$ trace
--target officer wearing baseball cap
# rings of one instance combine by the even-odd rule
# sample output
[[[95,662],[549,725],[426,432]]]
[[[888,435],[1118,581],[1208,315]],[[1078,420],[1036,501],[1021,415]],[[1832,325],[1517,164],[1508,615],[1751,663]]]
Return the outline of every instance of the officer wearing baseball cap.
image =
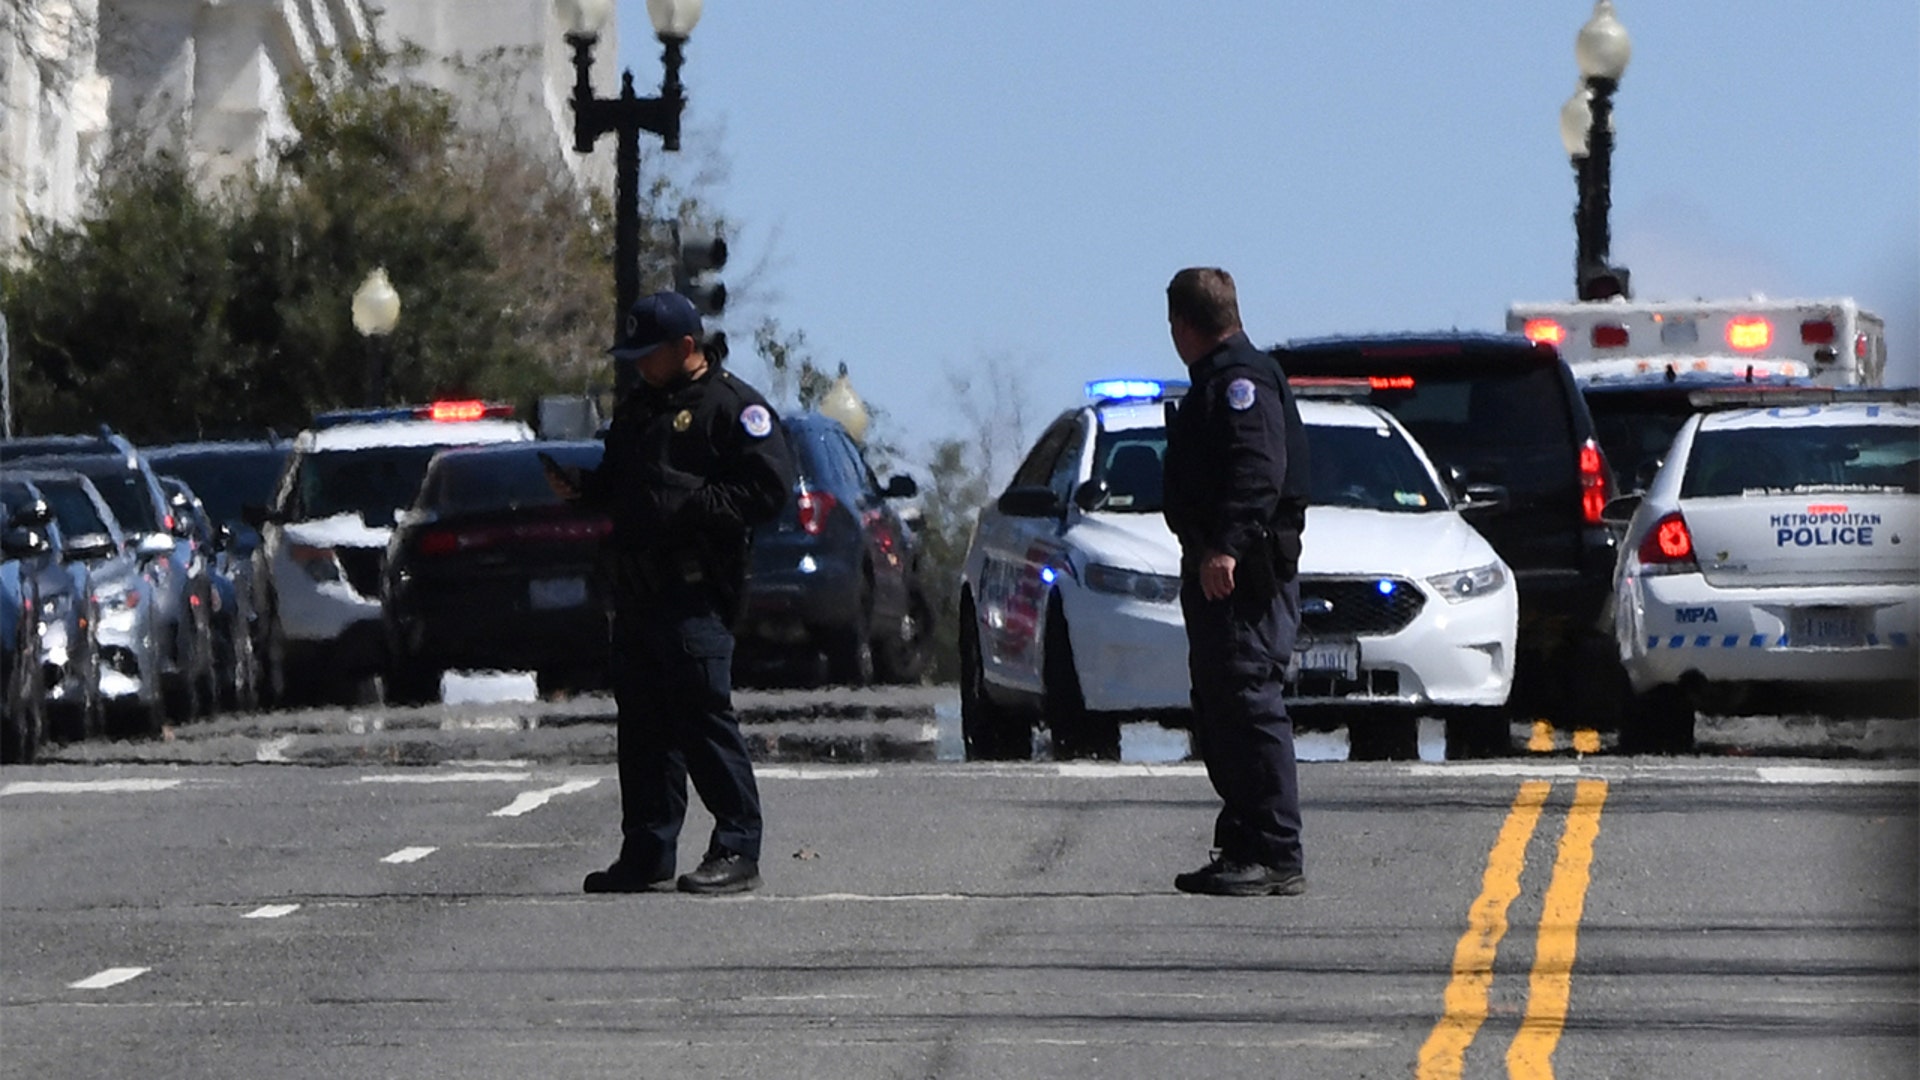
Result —
[[[775,517],[790,497],[796,475],[781,424],[763,396],[703,350],[701,317],[687,297],[665,290],[635,302],[612,354],[638,373],[632,390],[616,405],[600,467],[576,474],[549,465],[549,480],[562,497],[605,508],[612,518],[611,557],[615,602],[611,670],[618,711],[618,771],[621,789],[623,845],[610,867],[587,874],[583,888],[590,893],[651,891],[673,887],[678,839],[685,819],[688,779],[716,821],[701,865],[676,879],[679,890],[694,893],[738,893],[758,887],[763,822],[757,784],[731,701],[732,628],[742,605],[752,528]]]

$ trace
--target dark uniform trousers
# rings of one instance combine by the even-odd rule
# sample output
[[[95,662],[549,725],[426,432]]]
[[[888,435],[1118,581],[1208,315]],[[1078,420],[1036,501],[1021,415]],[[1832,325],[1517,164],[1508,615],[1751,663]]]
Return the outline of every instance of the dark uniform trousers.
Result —
[[[1222,600],[1207,600],[1192,567],[1183,574],[1181,601],[1189,643],[1189,664],[1194,710],[1193,741],[1224,804],[1216,822],[1213,844],[1227,861],[1261,864],[1286,870],[1304,870],[1292,726],[1281,695],[1299,621],[1298,582],[1291,579],[1277,585],[1248,574],[1239,575],[1234,592]]]
[[[638,599],[621,604],[614,621],[612,644],[612,679],[617,705],[618,768],[622,798],[623,845],[620,862],[655,880],[671,876],[688,804],[688,778],[716,821],[707,854],[726,849],[756,861],[760,858],[763,825],[760,801],[747,747],[731,704],[731,665],[735,642],[725,620],[708,605],[651,603]]]

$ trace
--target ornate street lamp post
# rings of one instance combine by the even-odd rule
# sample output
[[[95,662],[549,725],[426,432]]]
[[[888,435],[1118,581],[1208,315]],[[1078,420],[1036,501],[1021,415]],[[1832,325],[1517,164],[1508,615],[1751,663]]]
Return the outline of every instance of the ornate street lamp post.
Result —
[[[662,46],[664,71],[659,97],[636,97],[631,70],[623,72],[621,93],[616,99],[595,98],[590,76],[594,47],[613,7],[613,0],[556,0],[555,9],[572,51],[576,77],[571,104],[574,114],[575,152],[591,153],[599,136],[611,132],[617,134],[614,340],[618,339],[627,312],[639,295],[639,134],[642,130],[661,136],[665,151],[679,151],[680,120],[685,102],[679,71],[683,61],[683,46],[700,17],[704,0],[648,0],[648,13]]]
[[[371,271],[356,290],[351,301],[352,324],[369,342],[368,406],[384,405],[387,378],[386,339],[396,327],[401,309],[401,300],[382,266]]]
[[[1560,112],[1560,135],[1577,172],[1578,200],[1575,216],[1577,241],[1576,288],[1581,301],[1630,295],[1628,269],[1609,265],[1610,168],[1613,145],[1612,98],[1631,56],[1631,41],[1615,15],[1612,0],[1597,0],[1592,15],[1576,37],[1575,56],[1584,82]]]

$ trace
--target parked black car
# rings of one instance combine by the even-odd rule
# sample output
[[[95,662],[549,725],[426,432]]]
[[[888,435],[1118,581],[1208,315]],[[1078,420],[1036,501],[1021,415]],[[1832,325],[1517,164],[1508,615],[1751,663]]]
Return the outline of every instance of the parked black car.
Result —
[[[382,581],[382,612],[390,658],[385,680],[389,703],[416,704],[437,700],[443,672],[461,669],[533,670],[541,693],[605,686],[608,606],[598,566],[600,549],[612,526],[609,516],[564,504],[550,489],[538,453],[548,454],[563,467],[597,468],[604,448],[599,441],[507,443],[441,451],[432,459],[413,505],[397,522],[387,550]]]
[[[290,439],[270,438],[257,440],[180,443],[151,447],[143,451],[157,473],[178,477],[191,487],[205,506],[216,535],[225,530],[222,560],[244,602],[256,656],[264,652],[266,625],[260,617],[264,600],[262,584],[256,579],[252,556],[261,541],[259,531],[246,520],[244,506],[264,506],[271,502],[277,482],[292,452]]]
[[[1585,403],[1558,351],[1519,335],[1448,333],[1339,337],[1293,341],[1273,351],[1297,393],[1355,392],[1394,414],[1461,489],[1505,506],[1476,515],[1474,523],[1516,574],[1520,611],[1514,687],[1509,707],[1524,719],[1546,716],[1570,725],[1617,728],[1625,684],[1613,640],[1609,606],[1616,541],[1600,515],[1614,491],[1613,478]],[[1449,755],[1509,749],[1509,732],[1503,723],[1456,737],[1449,725]]]
[[[56,436],[0,441],[0,459],[11,468],[58,468],[87,474],[107,502],[118,522],[137,546],[153,535],[172,539],[170,553],[153,556],[167,560],[156,579],[162,590],[156,600],[167,711],[177,722],[203,715],[212,707],[215,678],[210,616],[210,564],[169,508],[166,496],[148,460],[124,438],[105,427],[93,436]]]
[[[747,673],[855,685],[919,681],[929,664],[933,629],[932,610],[921,576],[921,549],[916,537],[892,501],[917,495],[917,484],[908,476],[896,476],[883,486],[844,427],[833,419],[808,411],[782,418],[798,474],[794,496],[778,519],[755,530],[743,618],[738,629],[737,667]]]
[[[0,480],[0,498],[15,526],[27,530],[27,536],[15,538],[8,555],[17,558],[22,572],[35,576],[38,603],[34,612],[46,702],[43,738],[70,742],[101,730],[102,710],[98,680],[98,655],[87,565],[69,562],[64,556],[66,541],[53,505],[42,490],[31,481],[11,472]]]
[[[253,712],[259,708],[260,667],[254,636],[256,621],[250,593],[251,557],[236,552],[231,531],[218,525],[194,489],[179,477],[164,474],[159,478],[177,522],[183,523],[208,564],[211,589],[209,619],[214,653],[215,688],[221,708]]]
[[[38,568],[51,548],[48,538],[34,527],[35,510],[31,505],[15,506],[12,499],[0,503],[0,763],[27,763],[35,759],[46,730],[46,687],[39,631],[41,573]]]

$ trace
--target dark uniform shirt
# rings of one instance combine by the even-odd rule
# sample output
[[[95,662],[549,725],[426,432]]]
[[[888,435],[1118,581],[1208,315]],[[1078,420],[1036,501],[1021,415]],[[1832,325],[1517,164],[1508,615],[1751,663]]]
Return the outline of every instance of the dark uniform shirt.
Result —
[[[617,408],[607,433],[602,466],[581,478],[583,500],[607,508],[611,516],[614,584],[619,602],[663,601],[676,607],[705,602],[731,623],[743,597],[752,528],[776,516],[791,494],[796,473],[779,419],[758,391],[720,367],[711,367],[705,374],[661,387],[640,383]]]
[[[1183,563],[1190,571],[1208,552],[1226,554],[1251,567],[1270,558],[1278,580],[1290,579],[1297,570],[1300,534],[1304,528],[1308,472],[1306,438],[1290,388],[1276,359],[1253,346],[1244,333],[1236,333],[1191,367],[1191,388],[1169,415],[1165,470],[1164,515],[1183,549]]]

